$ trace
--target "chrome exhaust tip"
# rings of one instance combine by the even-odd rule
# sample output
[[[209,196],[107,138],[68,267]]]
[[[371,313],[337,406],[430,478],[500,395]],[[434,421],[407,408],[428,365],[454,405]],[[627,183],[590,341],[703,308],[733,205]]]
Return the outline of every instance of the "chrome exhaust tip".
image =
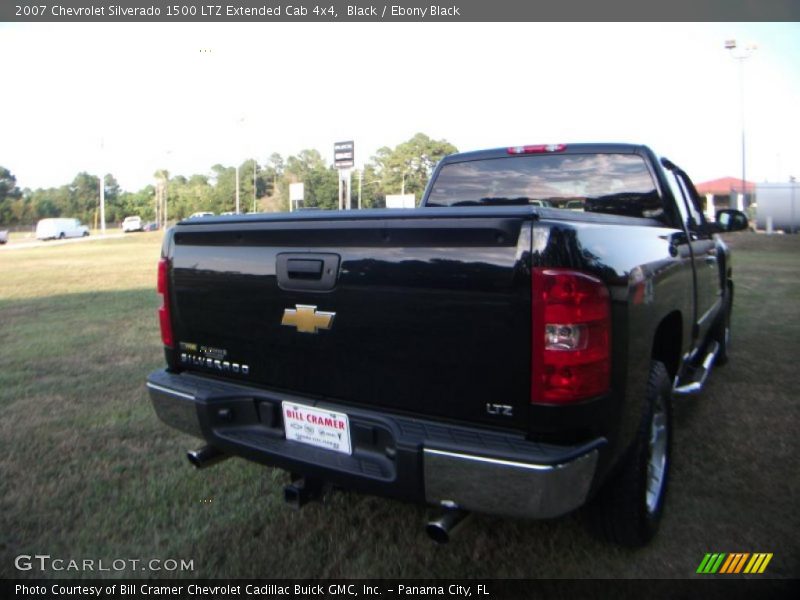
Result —
[[[229,455],[224,453],[213,446],[208,445],[196,450],[191,450],[187,452],[187,457],[190,463],[195,467],[199,469],[209,467],[230,457]]]
[[[431,539],[439,544],[444,544],[448,543],[453,532],[456,528],[470,513],[459,509],[447,509],[440,516],[428,522],[426,526],[426,532]]]

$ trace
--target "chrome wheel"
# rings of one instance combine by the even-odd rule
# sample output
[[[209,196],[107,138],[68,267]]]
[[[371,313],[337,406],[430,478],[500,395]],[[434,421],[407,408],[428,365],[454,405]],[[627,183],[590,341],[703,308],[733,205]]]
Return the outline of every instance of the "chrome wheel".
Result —
[[[651,422],[648,449],[648,455],[646,505],[648,513],[653,514],[658,507],[664,485],[665,479],[667,456],[668,434],[667,426],[668,420],[664,396],[658,395],[653,407],[653,413]]]

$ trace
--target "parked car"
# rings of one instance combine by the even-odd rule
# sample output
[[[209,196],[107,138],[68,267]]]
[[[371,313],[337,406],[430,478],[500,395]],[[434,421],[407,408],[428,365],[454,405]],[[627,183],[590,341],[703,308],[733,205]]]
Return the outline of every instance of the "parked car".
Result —
[[[584,211],[584,205],[583,201],[579,200],[571,200],[566,202],[565,208],[568,210],[577,211]]]
[[[143,230],[146,231],[155,231],[159,228],[157,223],[153,222],[149,222],[144,225]]]
[[[124,219],[122,226],[123,233],[139,231],[144,231],[142,222],[141,217],[137,216],[129,216]]]
[[[8,231],[6,230],[0,230],[0,244],[4,244],[7,243],[8,239]]]
[[[191,219],[195,218],[199,218],[211,216],[215,216],[213,212],[203,211],[205,212],[197,212],[192,214],[189,218]]]
[[[37,223],[36,232],[36,238],[40,240],[56,239],[60,239],[76,237],[84,237],[89,235],[89,228],[81,224],[80,219],[68,218],[46,218],[41,220]]]

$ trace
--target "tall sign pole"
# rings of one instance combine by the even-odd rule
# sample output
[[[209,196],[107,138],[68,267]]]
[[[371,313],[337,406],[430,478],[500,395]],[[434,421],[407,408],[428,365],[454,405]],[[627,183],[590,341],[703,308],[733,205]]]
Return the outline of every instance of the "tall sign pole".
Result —
[[[339,210],[345,209],[350,210],[352,207],[350,190],[351,188],[351,170],[354,165],[354,141],[350,141],[338,142],[334,144],[334,165],[339,173]]]

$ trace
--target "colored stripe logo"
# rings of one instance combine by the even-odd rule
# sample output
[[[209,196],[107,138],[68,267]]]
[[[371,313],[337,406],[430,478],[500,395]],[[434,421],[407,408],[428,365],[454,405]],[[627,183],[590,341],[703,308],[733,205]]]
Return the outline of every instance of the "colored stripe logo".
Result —
[[[695,573],[702,574],[763,574],[767,566],[773,557],[773,553],[706,553]]]

